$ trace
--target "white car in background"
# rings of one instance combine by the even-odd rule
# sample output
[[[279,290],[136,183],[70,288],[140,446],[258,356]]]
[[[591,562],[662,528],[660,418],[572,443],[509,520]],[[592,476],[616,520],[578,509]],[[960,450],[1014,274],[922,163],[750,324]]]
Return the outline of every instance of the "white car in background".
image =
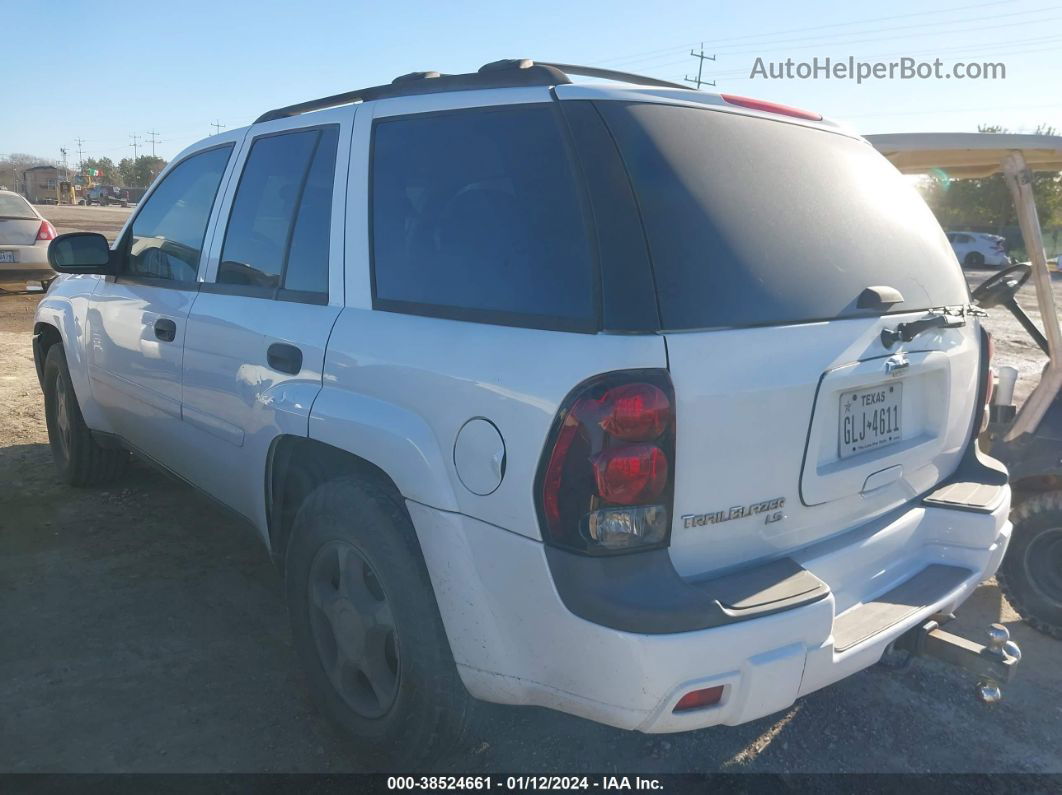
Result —
[[[48,263],[47,251],[49,243],[57,234],[53,225],[41,216],[37,210],[19,194],[8,191],[0,191],[0,282],[40,281],[44,287],[56,275]]]
[[[984,233],[961,231],[951,231],[946,234],[958,259],[964,266],[971,267],[989,266],[994,267],[1008,267],[1012,262],[1006,251],[1006,239],[1002,236]]]

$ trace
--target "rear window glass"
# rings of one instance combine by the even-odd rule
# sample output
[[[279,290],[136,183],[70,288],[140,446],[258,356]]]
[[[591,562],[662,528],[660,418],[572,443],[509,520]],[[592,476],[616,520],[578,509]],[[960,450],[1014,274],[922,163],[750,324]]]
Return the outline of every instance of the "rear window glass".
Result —
[[[662,325],[666,329],[733,327],[803,322],[867,314],[855,304],[864,287],[885,285],[898,289],[906,300],[890,309],[895,312],[967,303],[968,291],[948,240],[914,186],[863,141],[798,125],[715,111],[658,104],[607,102],[596,103],[620,148],[642,212],[657,286]]]
[[[16,195],[8,195],[0,194],[0,218],[34,219],[37,217],[29,204],[22,198]]]
[[[378,308],[471,320],[537,327],[589,329],[596,326],[593,258],[576,182],[556,109],[544,103],[410,116],[377,122],[373,145],[372,182],[372,222],[375,300]]]

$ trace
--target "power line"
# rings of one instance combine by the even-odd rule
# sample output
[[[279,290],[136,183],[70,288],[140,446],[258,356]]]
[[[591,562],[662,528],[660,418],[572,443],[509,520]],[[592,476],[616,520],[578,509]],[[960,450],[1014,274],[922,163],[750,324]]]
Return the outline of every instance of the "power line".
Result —
[[[691,48],[690,53],[691,56],[698,58],[698,68],[696,78],[684,77],[685,82],[694,83],[698,90],[702,85],[716,86],[715,81],[702,80],[704,60],[716,61],[716,55],[707,56],[705,55],[702,41],[700,52],[694,52]]]
[[[836,43],[818,42],[803,44],[786,44],[786,52],[820,48],[826,46],[837,47],[843,45],[870,43],[881,41],[895,42],[898,37],[894,35],[887,35],[868,38],[852,39]],[[1039,25],[1044,23],[1058,21],[1061,17],[1050,17],[984,26],[961,28],[951,28],[948,34],[975,32],[990,30],[994,32],[1004,28],[1024,26],[1035,23]],[[775,42],[750,49],[725,52],[720,54],[731,56],[768,53],[767,46],[774,47]],[[657,69],[685,62],[685,58],[681,60],[673,60],[661,63],[646,64],[642,69]],[[923,33],[913,32],[907,34],[906,39],[940,35],[930,30]],[[961,45],[964,50],[977,47],[988,48],[994,46],[994,41],[981,45],[972,43]],[[938,49],[933,52],[943,51]]]
[[[215,132],[211,135],[219,134],[221,130],[228,125],[220,124],[219,120],[214,121],[210,126],[215,128]]]
[[[725,42],[753,40],[797,33],[841,27],[863,25],[900,19],[955,12],[1004,4],[1005,0],[995,0],[991,2],[979,3],[941,9],[881,17],[860,19],[814,26],[779,30],[771,33],[749,34],[742,36],[726,37]],[[643,60],[652,60],[662,54],[669,54],[684,44],[655,50],[644,51],[602,60],[599,64],[622,62],[626,63]],[[954,18],[942,22],[925,24],[954,24]]]

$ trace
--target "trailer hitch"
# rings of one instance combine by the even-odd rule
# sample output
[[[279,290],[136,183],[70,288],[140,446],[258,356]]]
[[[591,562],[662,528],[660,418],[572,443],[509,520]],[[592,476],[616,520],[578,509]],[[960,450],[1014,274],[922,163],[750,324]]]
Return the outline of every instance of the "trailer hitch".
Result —
[[[979,700],[987,704],[997,704],[1002,698],[1001,684],[1011,681],[1022,655],[1018,644],[1011,640],[1007,628],[1001,624],[992,624],[987,631],[987,644],[981,644],[942,629],[940,624],[953,616],[939,616],[911,629],[895,641],[894,649],[907,652],[911,655],[932,657],[967,670],[978,677],[976,693]]]

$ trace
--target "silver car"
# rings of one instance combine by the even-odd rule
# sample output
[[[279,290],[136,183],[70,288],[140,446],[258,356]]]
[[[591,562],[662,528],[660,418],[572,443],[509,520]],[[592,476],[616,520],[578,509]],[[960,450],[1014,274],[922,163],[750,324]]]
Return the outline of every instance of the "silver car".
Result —
[[[0,191],[0,282],[40,281],[43,287],[57,275],[48,264],[47,252],[49,243],[57,234],[53,225],[41,216],[34,207],[19,194],[8,191]]]

